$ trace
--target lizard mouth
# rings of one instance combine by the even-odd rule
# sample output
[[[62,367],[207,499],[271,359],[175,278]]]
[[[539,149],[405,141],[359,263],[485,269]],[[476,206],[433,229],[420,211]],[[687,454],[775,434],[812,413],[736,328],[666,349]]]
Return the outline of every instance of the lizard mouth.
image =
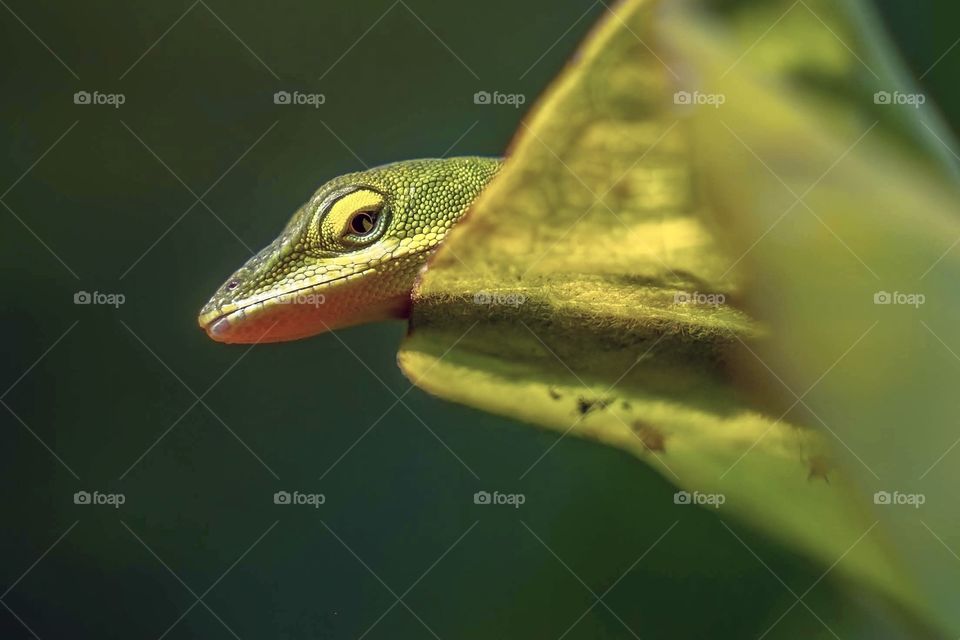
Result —
[[[317,283],[251,300],[227,311],[220,307],[198,316],[198,323],[211,339],[221,342],[237,342],[248,343],[290,340],[325,331],[337,324],[336,319],[338,305],[335,298],[325,293],[332,285],[363,276],[376,270],[372,268]]]

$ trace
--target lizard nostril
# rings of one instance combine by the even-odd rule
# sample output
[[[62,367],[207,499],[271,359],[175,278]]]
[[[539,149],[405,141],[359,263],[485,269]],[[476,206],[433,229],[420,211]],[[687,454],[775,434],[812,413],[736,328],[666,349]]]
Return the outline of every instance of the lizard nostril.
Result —
[[[230,291],[234,290],[238,287],[240,283],[239,280],[232,280],[227,284],[226,289]]]

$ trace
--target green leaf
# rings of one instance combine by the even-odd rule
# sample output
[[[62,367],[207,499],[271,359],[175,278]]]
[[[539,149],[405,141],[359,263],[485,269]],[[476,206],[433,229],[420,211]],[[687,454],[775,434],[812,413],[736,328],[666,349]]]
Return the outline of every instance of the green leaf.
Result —
[[[960,469],[956,463],[956,382],[960,368],[960,303],[956,294],[960,273],[960,257],[954,247],[960,235],[957,204],[960,191],[953,177],[952,139],[943,132],[932,109],[904,104],[875,105],[871,91],[851,93],[846,109],[863,114],[855,127],[840,127],[821,103],[805,98],[803,84],[772,77],[747,64],[738,74],[726,74],[730,51],[712,23],[681,11],[665,22],[664,31],[686,60],[695,60],[706,91],[722,92],[730,98],[722,114],[699,111],[692,123],[692,139],[696,141],[697,172],[713,205],[714,227],[735,250],[754,279],[749,290],[750,305],[776,336],[757,351],[789,388],[802,393],[841,357],[804,401],[815,418],[844,455],[844,466],[866,496],[901,497],[907,504],[879,504],[874,510],[879,529],[891,542],[930,619],[954,637],[960,629],[960,611],[956,607],[960,570],[960,512],[955,508]],[[923,130],[928,135],[907,139],[904,130]],[[930,136],[949,159],[927,145]]]
[[[860,326],[841,299],[815,295],[825,279],[834,281],[841,296],[852,293],[837,276],[861,268],[830,232],[784,225],[773,242],[755,241],[795,197],[778,182],[775,172],[797,178],[797,195],[825,171],[870,124],[899,162],[929,173],[926,181],[942,188],[955,174],[932,133],[942,130],[933,119],[920,128],[915,115],[878,107],[871,98],[878,89],[907,90],[876,36],[865,36],[862,10],[855,3],[726,1],[709,5],[636,1],[623,3],[604,19],[521,127],[503,170],[435,255],[416,289],[411,329],[398,358],[410,380],[437,395],[578,437],[594,439],[631,452],[689,492],[723,495],[722,513],[731,513],[894,600],[920,618],[946,621],[915,584],[922,581],[884,529],[864,490],[862,468],[836,436],[836,417],[856,409],[865,399],[838,364],[860,333],[832,331]],[[895,196],[932,209],[930,235],[944,232],[943,199],[928,200],[909,179],[895,179],[897,167],[868,167],[831,174],[820,186],[832,186],[822,210],[844,211]],[[835,234],[854,237],[882,214],[859,207]],[[777,167],[769,172],[744,144],[754,145]],[[877,265],[886,258],[890,238],[883,236],[875,246]],[[678,105],[677,91],[686,91],[699,106]],[[876,196],[864,201],[862,192],[879,186]],[[816,382],[809,401],[799,394]],[[784,391],[781,378],[801,396]],[[776,353],[776,369],[765,364]]]

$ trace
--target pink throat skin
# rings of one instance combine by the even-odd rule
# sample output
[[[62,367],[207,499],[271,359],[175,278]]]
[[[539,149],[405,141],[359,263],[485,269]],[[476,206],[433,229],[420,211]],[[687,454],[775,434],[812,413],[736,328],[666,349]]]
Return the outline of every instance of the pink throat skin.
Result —
[[[327,296],[322,304],[310,303],[275,304],[238,310],[220,317],[203,327],[209,337],[217,342],[233,344],[252,344],[291,341],[323,333],[354,324],[410,317],[410,294],[408,292],[380,300],[375,304],[368,303],[360,310],[336,294]]]

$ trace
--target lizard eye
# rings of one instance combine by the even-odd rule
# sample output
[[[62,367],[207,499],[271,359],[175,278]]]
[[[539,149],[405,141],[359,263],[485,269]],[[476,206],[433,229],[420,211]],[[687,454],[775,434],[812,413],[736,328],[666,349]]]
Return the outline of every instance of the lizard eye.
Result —
[[[371,232],[376,226],[378,212],[374,211],[360,211],[354,214],[350,222],[350,227],[353,232],[358,235],[365,235]]]
[[[358,187],[341,195],[320,213],[317,234],[320,243],[334,250],[353,250],[368,246],[377,241],[383,234],[388,224],[390,210],[385,195],[377,191],[363,187]]]

